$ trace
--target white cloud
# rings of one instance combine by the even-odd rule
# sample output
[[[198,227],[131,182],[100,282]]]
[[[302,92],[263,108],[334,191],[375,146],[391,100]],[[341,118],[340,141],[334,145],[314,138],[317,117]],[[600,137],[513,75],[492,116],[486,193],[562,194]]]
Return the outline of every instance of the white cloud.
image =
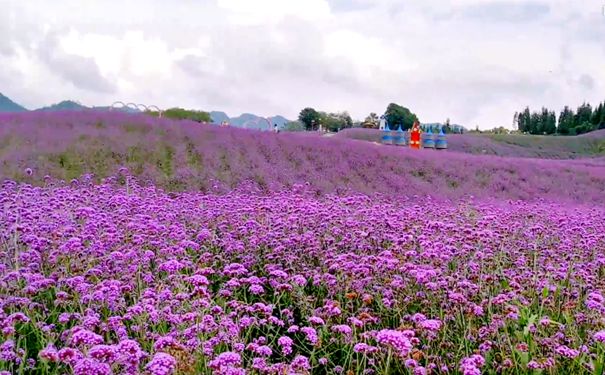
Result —
[[[5,0],[0,18],[0,91],[31,108],[66,99],[77,99],[87,104],[106,105],[118,99],[162,106],[177,106],[226,111],[233,116],[245,111],[265,115],[282,114],[293,119],[301,108],[309,105],[325,111],[348,110],[354,117],[363,118],[370,112],[382,112],[391,101],[410,107],[424,121],[441,121],[448,117],[454,122],[474,127],[510,126],[513,113],[526,105],[537,107],[545,105],[558,111],[565,104],[576,106],[583,101],[600,102],[605,91],[605,22],[599,0],[572,2],[565,0],[459,0],[408,1],[390,0],[250,0],[90,1],[85,8],[80,1],[66,0],[54,2]]]

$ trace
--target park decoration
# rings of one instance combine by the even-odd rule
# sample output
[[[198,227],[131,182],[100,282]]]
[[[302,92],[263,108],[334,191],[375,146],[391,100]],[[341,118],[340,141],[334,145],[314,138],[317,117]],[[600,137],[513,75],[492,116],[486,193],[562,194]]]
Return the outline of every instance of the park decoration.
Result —
[[[414,149],[426,149],[447,150],[447,139],[443,127],[440,128],[440,132],[436,137],[431,128],[428,129],[427,132],[423,132],[417,120],[409,132],[404,130],[399,126],[396,130],[392,130],[387,122],[385,122],[384,127],[381,123],[381,133],[382,131],[381,142],[384,145],[409,146]]]

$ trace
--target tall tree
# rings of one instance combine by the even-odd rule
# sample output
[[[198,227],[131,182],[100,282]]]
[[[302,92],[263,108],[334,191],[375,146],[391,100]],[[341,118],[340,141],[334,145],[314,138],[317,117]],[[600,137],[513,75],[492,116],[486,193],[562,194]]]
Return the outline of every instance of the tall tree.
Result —
[[[604,115],[605,107],[603,103],[599,103],[599,104],[595,109],[592,115],[591,119],[591,123],[595,129],[596,129],[600,128],[600,124],[602,119]]]
[[[290,132],[299,131],[304,131],[305,129],[305,124],[299,121],[290,121],[284,125],[284,131],[292,131]]]
[[[592,115],[592,108],[590,104],[588,103],[584,103],[579,107],[578,107],[574,120],[574,127],[578,127],[590,122]]]
[[[534,135],[536,134],[540,134],[541,132],[542,126],[541,121],[542,123],[542,118],[541,114],[537,112],[533,112],[530,116],[529,133]]]
[[[379,126],[379,117],[376,113],[372,112],[366,117],[364,121],[361,125],[366,128],[378,128]]]
[[[568,135],[571,133],[571,129],[574,127],[575,115],[573,111],[566,105],[563,110],[560,114],[558,124],[558,133],[564,135]]]
[[[333,113],[319,112],[320,117],[320,121],[324,128],[330,131],[337,131],[340,129],[349,128],[353,126],[353,122],[348,112],[344,111],[345,112]]]
[[[523,133],[527,133],[530,132],[531,124],[531,116],[530,112],[529,107],[526,107],[518,116],[518,125],[519,131]]]
[[[557,130],[557,124],[556,115],[554,111],[550,111],[549,110],[548,115],[544,129],[544,132],[549,135],[555,134]]]
[[[395,103],[390,103],[387,108],[385,114],[386,119],[390,128],[394,130],[401,126],[404,131],[413,127],[414,122],[418,120],[417,116],[409,110],[409,109]]]
[[[300,122],[302,122],[305,126],[306,130],[314,130],[318,128],[320,119],[320,113],[312,108],[308,107],[301,110],[298,118]]]
[[[540,115],[539,122],[536,126],[536,130],[535,134],[548,134],[548,135],[556,133],[556,118],[555,114],[543,106]]]

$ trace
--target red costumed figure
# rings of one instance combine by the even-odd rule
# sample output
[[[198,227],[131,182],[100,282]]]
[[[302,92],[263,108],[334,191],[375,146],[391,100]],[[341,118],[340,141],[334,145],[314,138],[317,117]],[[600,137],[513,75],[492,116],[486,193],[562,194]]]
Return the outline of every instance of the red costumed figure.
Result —
[[[410,147],[416,149],[420,149],[421,131],[418,121],[414,121],[413,127],[410,132]]]

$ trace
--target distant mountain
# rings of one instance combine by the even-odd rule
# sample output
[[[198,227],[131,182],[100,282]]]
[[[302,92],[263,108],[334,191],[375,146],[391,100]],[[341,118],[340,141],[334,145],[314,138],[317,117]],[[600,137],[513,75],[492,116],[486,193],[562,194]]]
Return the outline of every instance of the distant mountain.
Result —
[[[226,113],[219,111],[211,111],[210,114],[211,117],[213,122],[219,124],[220,124],[224,121],[229,121],[229,117]]]
[[[12,101],[12,100],[0,93],[0,112],[22,112],[27,111],[27,109],[20,105]]]
[[[262,129],[273,128],[273,124],[277,124],[279,128],[283,128],[285,124],[290,121],[284,117],[279,115],[267,118],[248,113],[244,113],[237,117],[231,118],[224,112],[218,111],[212,111],[210,114],[213,123],[220,124],[226,120],[231,126],[255,129]],[[113,108],[106,106],[100,106],[88,107],[72,100],[65,100],[55,104],[37,109],[35,111],[75,111],[92,109],[101,111],[106,110],[114,110],[130,112],[140,112],[139,110],[129,107],[117,107]],[[22,112],[29,110],[15,103],[4,95],[0,94],[0,112]]]
[[[101,106],[96,106],[92,107],[93,110],[102,111],[107,111],[111,110],[116,111],[121,111],[129,113],[138,113],[142,112],[138,109],[137,109],[130,107],[121,107]]]
[[[290,122],[290,120],[289,120],[284,117],[280,115],[277,115],[273,117],[272,116],[271,121],[275,124],[277,124],[279,128],[283,128],[285,125],[286,124]]]
[[[233,126],[238,127],[244,127],[244,124],[248,127],[255,124],[252,124],[258,122],[262,119],[260,117],[253,114],[248,113],[244,113],[237,117],[231,118],[229,123]]]
[[[258,129],[265,129],[270,125],[272,128],[274,124],[278,124],[278,128],[283,128],[286,123],[291,121],[280,115],[267,118],[248,113],[241,114],[240,116],[230,118],[226,113],[218,111],[212,111],[210,114],[213,122],[219,124],[226,120],[231,126],[238,127],[242,127]]]
[[[37,111],[61,111],[82,110],[89,109],[89,108],[77,102],[69,100],[65,100],[67,101],[62,101],[58,103],[54,104],[50,106],[37,109]]]

